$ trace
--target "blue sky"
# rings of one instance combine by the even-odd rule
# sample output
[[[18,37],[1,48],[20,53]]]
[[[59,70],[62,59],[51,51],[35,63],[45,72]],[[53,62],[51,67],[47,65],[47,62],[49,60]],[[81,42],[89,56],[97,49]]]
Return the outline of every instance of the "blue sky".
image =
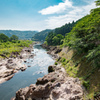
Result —
[[[75,21],[79,19],[88,14],[89,14],[90,9],[92,9],[96,7],[94,1],[96,0],[0,0],[0,30],[19,30],[35,30],[40,31],[46,29],[53,29],[57,27],[59,27],[65,24],[73,21],[73,20]]]

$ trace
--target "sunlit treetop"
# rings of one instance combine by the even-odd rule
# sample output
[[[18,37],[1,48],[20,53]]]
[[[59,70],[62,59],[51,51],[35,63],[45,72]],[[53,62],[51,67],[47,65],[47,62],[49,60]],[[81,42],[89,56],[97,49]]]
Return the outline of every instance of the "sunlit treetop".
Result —
[[[96,6],[100,6],[100,0],[97,0],[96,2],[95,0]]]

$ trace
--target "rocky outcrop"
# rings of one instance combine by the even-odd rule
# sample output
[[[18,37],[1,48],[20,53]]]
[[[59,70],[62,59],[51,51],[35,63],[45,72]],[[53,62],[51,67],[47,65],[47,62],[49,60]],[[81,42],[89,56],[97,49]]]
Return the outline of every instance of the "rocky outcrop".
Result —
[[[11,56],[9,58],[5,57],[5,59],[0,59],[0,83],[4,83],[3,82],[8,80],[12,78],[14,75],[14,73],[18,72],[19,70],[23,71],[26,70],[27,67],[25,66],[26,65],[21,62],[25,62],[27,58],[33,58],[35,55],[32,53],[31,52],[33,49],[33,47],[29,48],[31,47],[28,48],[27,47],[23,48],[22,53],[21,51],[20,56],[18,52],[12,52]]]
[[[47,53],[48,54],[52,55],[54,58],[55,59],[60,59],[60,56],[57,54],[59,53],[63,50],[59,47],[55,46],[50,46],[43,44],[41,46],[46,49],[48,50]]]
[[[80,83],[79,79],[76,78],[66,77],[66,71],[63,69],[65,68],[63,68],[58,65],[59,66],[52,66],[52,67],[54,70],[55,71],[51,72],[47,75],[46,75],[42,78],[37,79],[37,80],[36,84],[33,84],[28,87],[21,89],[16,92],[16,97],[12,100],[82,100],[83,93],[82,88],[80,84]]]

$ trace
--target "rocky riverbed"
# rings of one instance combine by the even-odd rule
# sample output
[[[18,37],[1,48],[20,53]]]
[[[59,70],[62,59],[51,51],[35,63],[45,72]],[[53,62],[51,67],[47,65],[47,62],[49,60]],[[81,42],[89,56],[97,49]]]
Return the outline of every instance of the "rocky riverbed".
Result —
[[[37,80],[36,84],[32,84],[28,87],[21,89],[16,92],[16,95],[14,99],[12,100],[84,100],[82,99],[83,95],[83,90],[81,84],[81,83],[78,78],[76,78],[68,77],[66,72],[64,68],[63,68],[60,64],[56,66],[54,65],[49,66],[48,69],[49,74],[46,75],[42,78],[37,79]],[[56,47],[51,47],[53,48],[47,47],[44,48],[49,48],[49,49],[48,53],[54,56],[55,59],[60,59],[59,55],[57,53],[61,51],[62,50]]]
[[[37,80],[36,84],[32,84],[28,87],[21,89],[16,92],[16,97],[12,100],[82,100],[83,95],[83,91],[79,80],[78,78],[66,77],[66,73],[64,68],[59,65],[57,66],[49,66],[50,72],[48,75],[46,75],[42,78],[37,79]],[[51,70],[52,68],[54,70]]]
[[[27,68],[23,62],[26,62],[27,57],[28,58],[35,57],[33,56],[35,55],[30,52],[34,49],[32,48],[33,46],[28,47],[30,48],[27,47],[23,48],[23,49],[20,53],[20,54],[16,52],[17,53],[12,53],[10,57],[8,59],[7,57],[4,59],[0,59],[0,84],[10,79],[14,76],[14,74],[20,70],[23,71]]]

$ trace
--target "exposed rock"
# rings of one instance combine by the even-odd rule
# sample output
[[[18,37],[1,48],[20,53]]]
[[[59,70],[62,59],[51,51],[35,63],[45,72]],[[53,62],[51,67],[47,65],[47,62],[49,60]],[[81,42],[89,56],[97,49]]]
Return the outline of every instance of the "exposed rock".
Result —
[[[8,69],[16,69],[17,65],[16,63],[7,63],[6,66]]]
[[[19,58],[22,59],[23,59],[22,55],[20,55]]]
[[[66,73],[64,69],[65,68],[62,68],[58,66],[54,66],[54,72],[49,73],[49,74],[44,76],[43,78],[39,78],[36,83],[36,84],[37,85],[33,84],[28,87],[21,89],[17,92],[16,91],[16,95],[15,100],[28,100],[29,97],[30,99],[31,100],[82,100],[83,92],[82,88],[81,87],[79,79],[68,77],[66,77]]]
[[[6,81],[11,80],[9,79],[13,78],[14,74],[11,75],[5,78]]]
[[[43,44],[41,46],[46,49],[49,50],[50,50],[50,46]]]
[[[7,77],[13,74],[14,73],[13,69],[12,71],[9,71],[5,72],[4,76],[2,77]]]
[[[26,61],[25,59],[24,63],[28,62]]]
[[[55,46],[53,47],[52,48],[51,46],[50,51],[53,51],[57,49],[57,47]]]
[[[20,69],[21,71],[25,71],[26,69],[26,67],[21,67]]]
[[[32,67],[30,65],[27,67]]]
[[[26,66],[21,62],[27,61],[25,59],[29,58],[30,56],[30,54],[32,58],[32,55],[35,55],[30,53],[32,52],[31,51],[33,47],[33,46],[30,48],[31,47],[27,48],[28,47],[23,48],[22,52],[20,52],[20,56],[18,52],[12,52],[11,57],[7,58],[4,54],[0,54],[0,55],[4,57],[6,59],[1,58],[3,59],[0,58],[0,83],[2,83],[10,79],[15,75],[13,74],[19,71],[19,70],[23,71],[26,70]]]
[[[55,50],[55,54],[56,54],[62,51],[62,49],[59,49],[59,48]]]
[[[82,89],[80,85],[74,82],[74,80],[76,79],[72,78],[69,77],[63,85],[62,83],[60,87],[58,87],[52,91],[51,96],[51,100],[61,100],[59,99],[64,100],[81,100],[83,95]]]
[[[31,58],[35,57],[34,56],[34,54],[32,54],[28,57]]]
[[[25,99],[27,96],[29,89],[29,87],[25,87],[27,88],[21,89],[20,90],[16,92],[16,99],[14,100],[25,100]]]
[[[8,63],[13,63],[13,59],[11,58],[9,58],[7,62]]]

